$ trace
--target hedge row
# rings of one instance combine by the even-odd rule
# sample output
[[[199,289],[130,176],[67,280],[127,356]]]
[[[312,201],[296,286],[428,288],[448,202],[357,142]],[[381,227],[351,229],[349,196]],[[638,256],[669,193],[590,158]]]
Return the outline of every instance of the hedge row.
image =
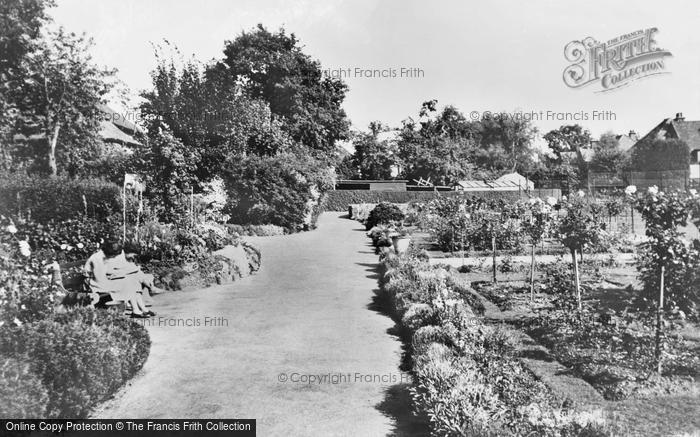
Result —
[[[151,342],[146,329],[141,325],[114,312],[87,308],[76,308],[64,313],[57,313],[46,319],[16,327],[3,327],[0,332],[0,417],[35,418],[84,418],[97,403],[114,393],[143,366],[148,356]]]
[[[506,436],[527,435],[550,436],[590,436],[605,435],[596,415],[563,409],[547,386],[526,369],[516,356],[514,343],[506,329],[484,324],[479,315],[483,310],[466,282],[452,272],[428,263],[425,255],[418,254],[412,248],[406,255],[398,256],[387,253],[384,260],[381,287],[390,303],[393,314],[410,342],[409,357],[415,384],[411,390],[415,412],[429,418],[431,435],[452,436]]]
[[[478,192],[444,191],[437,192],[431,191],[379,191],[357,190],[336,190],[327,192],[323,201],[323,207],[325,211],[348,211],[349,204],[376,203],[386,202],[395,203],[426,202],[441,196],[452,197],[479,197],[487,199],[494,198],[512,200],[517,200],[528,197],[524,192],[512,191],[492,191]]]
[[[0,215],[29,217],[36,222],[44,223],[52,220],[61,221],[85,215],[101,220],[121,210],[121,199],[120,188],[115,184],[96,179],[77,180],[65,178],[50,179],[16,174],[5,174],[0,177]]]

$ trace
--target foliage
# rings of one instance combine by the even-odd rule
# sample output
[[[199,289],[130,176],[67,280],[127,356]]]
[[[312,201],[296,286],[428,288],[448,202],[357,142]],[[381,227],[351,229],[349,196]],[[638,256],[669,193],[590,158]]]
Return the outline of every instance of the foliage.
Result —
[[[519,211],[523,208],[520,203],[508,203],[502,199],[493,199],[470,197],[441,197],[429,202],[429,227],[441,249],[445,251],[454,250],[491,250],[492,237],[496,235],[496,247],[502,249],[517,249],[521,248],[520,229],[521,224]]]
[[[377,180],[384,180],[392,178],[392,168],[398,164],[397,151],[396,145],[393,141],[385,140],[379,141],[378,136],[384,130],[380,122],[374,122],[370,124],[368,133],[360,132],[355,133],[353,141],[354,152],[351,159],[353,168],[357,170],[354,179]]]
[[[17,131],[24,138],[12,152],[18,160],[29,162],[29,168],[36,171],[47,171],[52,175],[58,174],[59,168],[71,174],[79,173],[85,158],[95,153],[95,145],[98,139],[100,117],[96,117],[97,106],[103,102],[104,95],[111,89],[114,70],[103,69],[94,64],[89,53],[92,41],[83,36],[78,36],[61,28],[57,31],[48,31],[32,51],[26,54],[23,64],[24,70],[16,104],[20,114]]]
[[[590,163],[590,170],[598,172],[607,172],[619,174],[630,167],[630,158],[628,154],[619,148],[619,143],[615,134],[607,132],[601,135],[600,139],[594,147],[594,154]]]
[[[292,231],[298,230],[305,225],[310,226],[313,205],[319,200],[320,193],[332,186],[331,175],[313,160],[292,154],[283,154],[272,157],[264,157],[250,156],[246,158],[229,161],[224,172],[223,178],[229,193],[229,203],[225,210],[231,217],[232,223],[258,225],[269,224],[276,225]]]
[[[585,248],[597,242],[603,229],[602,219],[602,207],[598,204],[585,198],[582,192],[573,195],[567,200],[562,203],[562,208],[567,212],[559,221],[557,230],[561,243],[570,250],[580,252]]]
[[[573,373],[589,382],[608,400],[623,400],[629,398],[645,399],[650,396],[680,393],[689,388],[689,378],[683,375],[695,373],[700,367],[700,361],[695,353],[680,339],[668,339],[667,348],[666,369],[664,375],[650,376],[654,368],[655,332],[649,314],[624,311],[603,310],[585,305],[583,311],[584,317],[573,317],[570,308],[559,308],[543,313],[529,323],[528,332],[541,343],[546,346],[558,361],[572,369]]]
[[[367,218],[366,225],[366,229],[369,230],[378,225],[386,225],[401,223],[405,217],[405,215],[401,209],[397,205],[386,202],[381,202],[371,210]]]
[[[121,211],[121,194],[118,185],[96,179],[72,179],[64,178],[48,179],[40,177],[31,177],[16,173],[8,173],[0,176],[0,214],[7,216],[20,217],[30,219],[39,223],[45,223],[52,220],[59,221],[86,216],[101,220]]]
[[[659,191],[656,187],[651,187],[647,192],[638,194],[633,200],[635,206],[645,221],[647,240],[642,246],[639,265],[640,279],[644,285],[643,296],[650,306],[656,306],[660,285],[661,268],[664,267],[665,307],[682,311],[687,314],[697,316],[700,298],[698,294],[700,259],[700,242],[687,240],[678,228],[686,225],[692,210],[698,202],[697,193],[674,192],[668,193]]]
[[[410,359],[415,376],[414,385],[411,391],[416,411],[427,415],[430,420],[431,432],[436,435],[520,435],[524,433],[536,435],[596,435],[600,430],[593,417],[560,409],[547,387],[525,368],[514,356],[514,345],[507,332],[500,328],[486,326],[461,299],[457,284],[451,273],[418,258],[415,253],[410,252],[402,256],[388,256],[384,259],[382,285],[397,319],[401,321],[411,336]]]
[[[46,408],[48,400],[48,394],[40,379],[31,370],[29,363],[10,357],[0,358],[0,417],[7,418],[13,417],[27,419],[31,418],[38,419],[45,418]]]
[[[450,185],[471,175],[473,168],[471,161],[471,151],[474,147],[474,143],[468,135],[474,129],[465,118],[456,108],[449,106],[437,113],[435,100],[423,103],[420,114],[420,120],[417,124],[413,119],[406,120],[399,134],[398,144],[398,158],[403,164],[403,177],[410,180],[422,178],[429,179],[436,185]]]
[[[689,165],[690,153],[688,145],[681,140],[671,139],[644,139],[636,144],[632,150],[631,165],[634,170],[641,171],[687,170]]]
[[[40,42],[41,29],[50,19],[45,9],[56,5],[50,0],[8,0],[0,3],[0,170],[9,171],[18,164],[13,159],[13,149],[11,145],[16,128],[16,123],[22,120],[18,105],[21,100],[23,81],[27,74],[26,57],[36,50]]]
[[[249,225],[227,224],[226,227],[231,234],[242,236],[277,236],[285,234],[285,229],[279,226],[269,224],[263,225]]]
[[[549,147],[554,153],[557,159],[561,160],[563,152],[576,152],[581,148],[587,147],[591,142],[590,132],[584,129],[581,125],[576,124],[574,125],[564,125],[557,129],[551,131],[544,135],[544,140],[547,141]]]
[[[45,415],[50,418],[71,417],[84,417],[95,404],[113,393],[142,366],[148,355],[150,343],[146,330],[140,325],[125,319],[121,315],[95,311],[89,308],[80,308],[33,323],[10,329],[5,327],[0,332],[0,349],[11,356],[30,363],[32,369],[41,379],[48,392],[49,397]]]
[[[286,34],[284,28],[272,33],[259,24],[255,30],[241,33],[237,38],[226,43],[223,59],[212,66],[207,73],[217,81],[222,89],[231,93],[244,83],[242,91],[252,99],[266,101],[272,113],[281,118],[284,130],[308,152],[327,164],[334,157],[336,141],[347,137],[349,123],[342,106],[347,87],[342,81],[322,75],[320,63],[304,53],[297,37],[293,34]]]

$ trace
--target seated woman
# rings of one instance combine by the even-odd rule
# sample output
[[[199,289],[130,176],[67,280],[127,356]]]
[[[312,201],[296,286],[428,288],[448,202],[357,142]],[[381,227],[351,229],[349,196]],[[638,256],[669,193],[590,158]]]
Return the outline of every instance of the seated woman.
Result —
[[[151,311],[147,311],[141,293],[144,287],[153,289],[152,277],[143,273],[137,265],[126,260],[121,243],[115,239],[109,239],[102,244],[101,249],[90,257],[87,261],[84,268],[89,280],[91,290],[96,293],[108,293],[113,301],[124,301],[131,305],[133,318],[146,318],[156,314]]]

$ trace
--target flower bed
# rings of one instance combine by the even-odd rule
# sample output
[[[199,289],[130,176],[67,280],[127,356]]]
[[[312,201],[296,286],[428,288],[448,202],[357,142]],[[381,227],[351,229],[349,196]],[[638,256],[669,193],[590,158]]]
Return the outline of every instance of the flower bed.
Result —
[[[425,414],[430,420],[432,433],[436,435],[582,435],[598,435],[602,433],[598,424],[588,415],[560,409],[549,389],[522,365],[514,355],[514,347],[506,331],[483,324],[476,311],[461,298],[467,293],[466,285],[444,269],[430,265],[413,250],[404,256],[387,254],[383,262],[382,289],[389,299],[394,315],[412,343],[409,351],[415,383],[412,393],[416,412]]]
[[[17,325],[8,324],[0,327],[0,394],[0,417],[43,418],[86,417],[92,407],[115,392],[142,367],[149,355],[150,339],[144,327],[114,312],[97,310],[89,308],[76,308],[65,313],[53,314],[43,320]]]

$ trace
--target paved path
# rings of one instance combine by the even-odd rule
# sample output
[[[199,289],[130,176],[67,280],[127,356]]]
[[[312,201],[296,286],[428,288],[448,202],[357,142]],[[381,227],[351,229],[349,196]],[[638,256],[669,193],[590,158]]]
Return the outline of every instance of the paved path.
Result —
[[[263,252],[262,268],[256,275],[229,285],[188,292],[175,292],[157,297],[154,309],[158,314],[149,328],[153,344],[150,356],[141,373],[129,385],[92,415],[101,418],[257,418],[259,435],[349,435],[356,436],[405,435],[418,426],[409,417],[406,388],[399,370],[401,347],[399,339],[388,333],[395,324],[378,310],[374,302],[377,279],[375,268],[377,260],[359,223],[340,217],[341,213],[325,213],[320,217],[318,230],[281,237],[252,238]],[[325,375],[326,382],[308,384],[290,381],[304,375]],[[176,322],[200,325],[193,327],[154,326]],[[413,431],[418,435],[425,432],[423,428]],[[207,321],[215,326],[204,326]]]

